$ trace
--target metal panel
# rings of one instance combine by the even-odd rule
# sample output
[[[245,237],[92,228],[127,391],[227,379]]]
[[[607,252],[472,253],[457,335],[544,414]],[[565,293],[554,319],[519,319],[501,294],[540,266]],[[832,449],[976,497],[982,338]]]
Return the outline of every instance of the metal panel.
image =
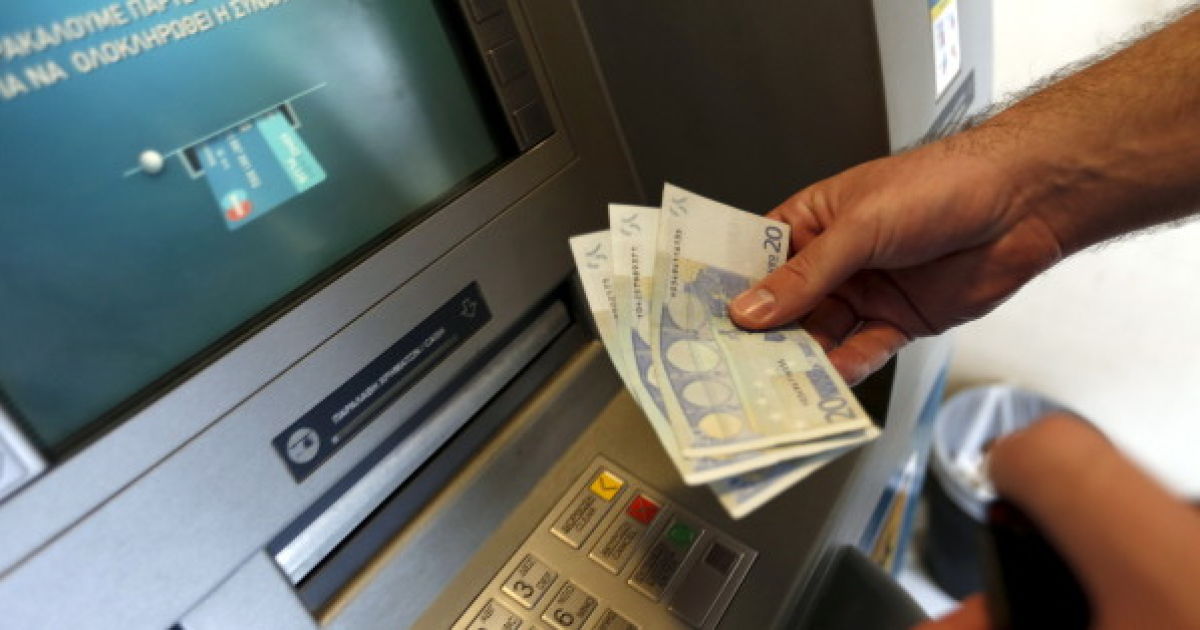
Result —
[[[893,0],[873,0],[883,82],[886,95],[889,142],[894,152],[916,143],[925,137],[941,108],[947,104],[965,80],[975,80],[975,101],[971,109],[976,111],[990,104],[993,72],[992,53],[992,0],[958,0],[962,42],[962,67],[958,75],[940,97],[935,94],[934,57],[929,7],[926,2],[897,2]]]
[[[478,414],[416,475],[365,521],[298,586],[298,594],[310,610],[327,612],[346,590],[352,590],[377,563],[380,553],[391,545],[399,532],[404,531],[433,502],[443,493],[446,486],[485,449],[487,445],[511,423],[559,370],[567,368],[579,351],[590,343],[590,338],[581,326],[574,325],[566,331]],[[406,589],[420,591],[410,584]]]
[[[318,626],[295,596],[290,584],[267,554],[260,553],[255,555],[225,582],[179,622],[180,630],[226,630],[243,629],[266,630],[317,630]]]
[[[888,138],[873,17],[870,0],[743,1],[693,0],[685,3],[636,0],[580,0],[580,5],[625,132],[642,187],[655,202],[666,180],[745,209],[760,212],[767,211],[804,186],[852,165],[888,153]]]
[[[321,625],[332,630],[364,630],[374,628],[438,627],[438,623],[417,621],[429,609],[443,628],[448,628],[535,524],[577,475],[578,469],[566,471],[556,464],[582,432],[591,424],[620,384],[600,346],[593,342],[576,356],[553,380],[545,386],[406,529],[398,533],[392,544],[324,612]],[[450,607],[429,606],[441,597],[451,599]],[[513,507],[529,505],[526,497],[541,497],[531,510]],[[515,527],[504,521],[512,512],[518,516]]]
[[[455,392],[448,403],[373,467],[352,487],[336,500],[275,555],[276,561],[293,583],[297,583],[357,526],[405,481],[438,449],[541,352],[571,322],[562,303],[555,303],[526,328],[491,362],[474,375],[462,388]]]

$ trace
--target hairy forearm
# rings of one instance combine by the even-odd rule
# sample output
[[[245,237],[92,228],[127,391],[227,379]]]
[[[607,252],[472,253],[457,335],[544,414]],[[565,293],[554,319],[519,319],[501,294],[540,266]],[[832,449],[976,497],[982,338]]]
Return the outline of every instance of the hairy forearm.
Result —
[[[1193,10],[1166,28],[1084,70],[1056,82],[1022,100],[981,125],[951,140],[994,159],[1010,184],[1012,218],[1039,217],[1057,236],[1065,254],[1115,236],[1184,217],[1200,208],[1200,10]]]

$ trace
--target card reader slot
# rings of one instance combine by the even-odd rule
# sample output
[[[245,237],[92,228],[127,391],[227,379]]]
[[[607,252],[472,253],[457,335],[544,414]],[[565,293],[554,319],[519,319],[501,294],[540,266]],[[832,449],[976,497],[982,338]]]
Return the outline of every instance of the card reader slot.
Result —
[[[546,310],[485,364],[463,371],[472,377],[461,385],[422,422],[409,421],[400,431],[405,434],[384,443],[379,449],[388,451],[380,457],[371,459],[350,475],[356,476],[353,482],[334,489],[335,496],[326,496],[315,511],[311,509],[302,528],[288,528],[295,533],[287,540],[274,543],[271,548],[278,564],[294,583],[298,583],[338,545],[397,490],[433,454],[568,325],[569,318],[564,307],[556,303]]]
[[[587,337],[579,326],[570,327],[571,318],[561,301],[554,300],[517,325],[507,337],[468,368],[447,389],[448,394],[430,406],[431,411],[418,430],[385,442],[372,456],[271,543],[267,549],[297,588],[301,599],[310,610],[318,611],[343,590],[427,501],[438,484],[426,482],[440,473],[452,474],[456,467],[442,465],[440,461],[454,454],[468,458],[477,447],[463,444],[486,439],[535,388],[528,374],[556,370]],[[424,456],[413,458],[414,440],[424,444]]]
[[[461,473],[465,462],[479,453],[502,427],[506,427],[540,389],[546,379],[573,357],[589,340],[581,327],[569,328],[546,352],[476,417],[413,478],[384,504],[298,585],[298,597],[325,624],[361,590],[367,588],[377,571],[391,563],[393,544],[403,539],[414,523],[424,518],[427,509],[448,483]]]

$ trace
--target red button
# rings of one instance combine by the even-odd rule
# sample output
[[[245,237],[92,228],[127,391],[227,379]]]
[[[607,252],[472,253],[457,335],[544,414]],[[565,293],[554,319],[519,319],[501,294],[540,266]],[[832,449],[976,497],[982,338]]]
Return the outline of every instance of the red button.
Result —
[[[637,495],[630,504],[627,510],[627,514],[634,519],[644,524],[648,524],[652,522],[662,507],[657,503],[643,495]]]

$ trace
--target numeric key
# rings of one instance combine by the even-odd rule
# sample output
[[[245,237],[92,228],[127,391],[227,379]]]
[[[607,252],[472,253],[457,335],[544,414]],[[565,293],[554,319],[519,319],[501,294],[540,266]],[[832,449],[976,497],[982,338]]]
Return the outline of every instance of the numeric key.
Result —
[[[522,606],[527,609],[532,609],[556,581],[558,574],[532,554],[526,554],[503,585],[502,590]]]

